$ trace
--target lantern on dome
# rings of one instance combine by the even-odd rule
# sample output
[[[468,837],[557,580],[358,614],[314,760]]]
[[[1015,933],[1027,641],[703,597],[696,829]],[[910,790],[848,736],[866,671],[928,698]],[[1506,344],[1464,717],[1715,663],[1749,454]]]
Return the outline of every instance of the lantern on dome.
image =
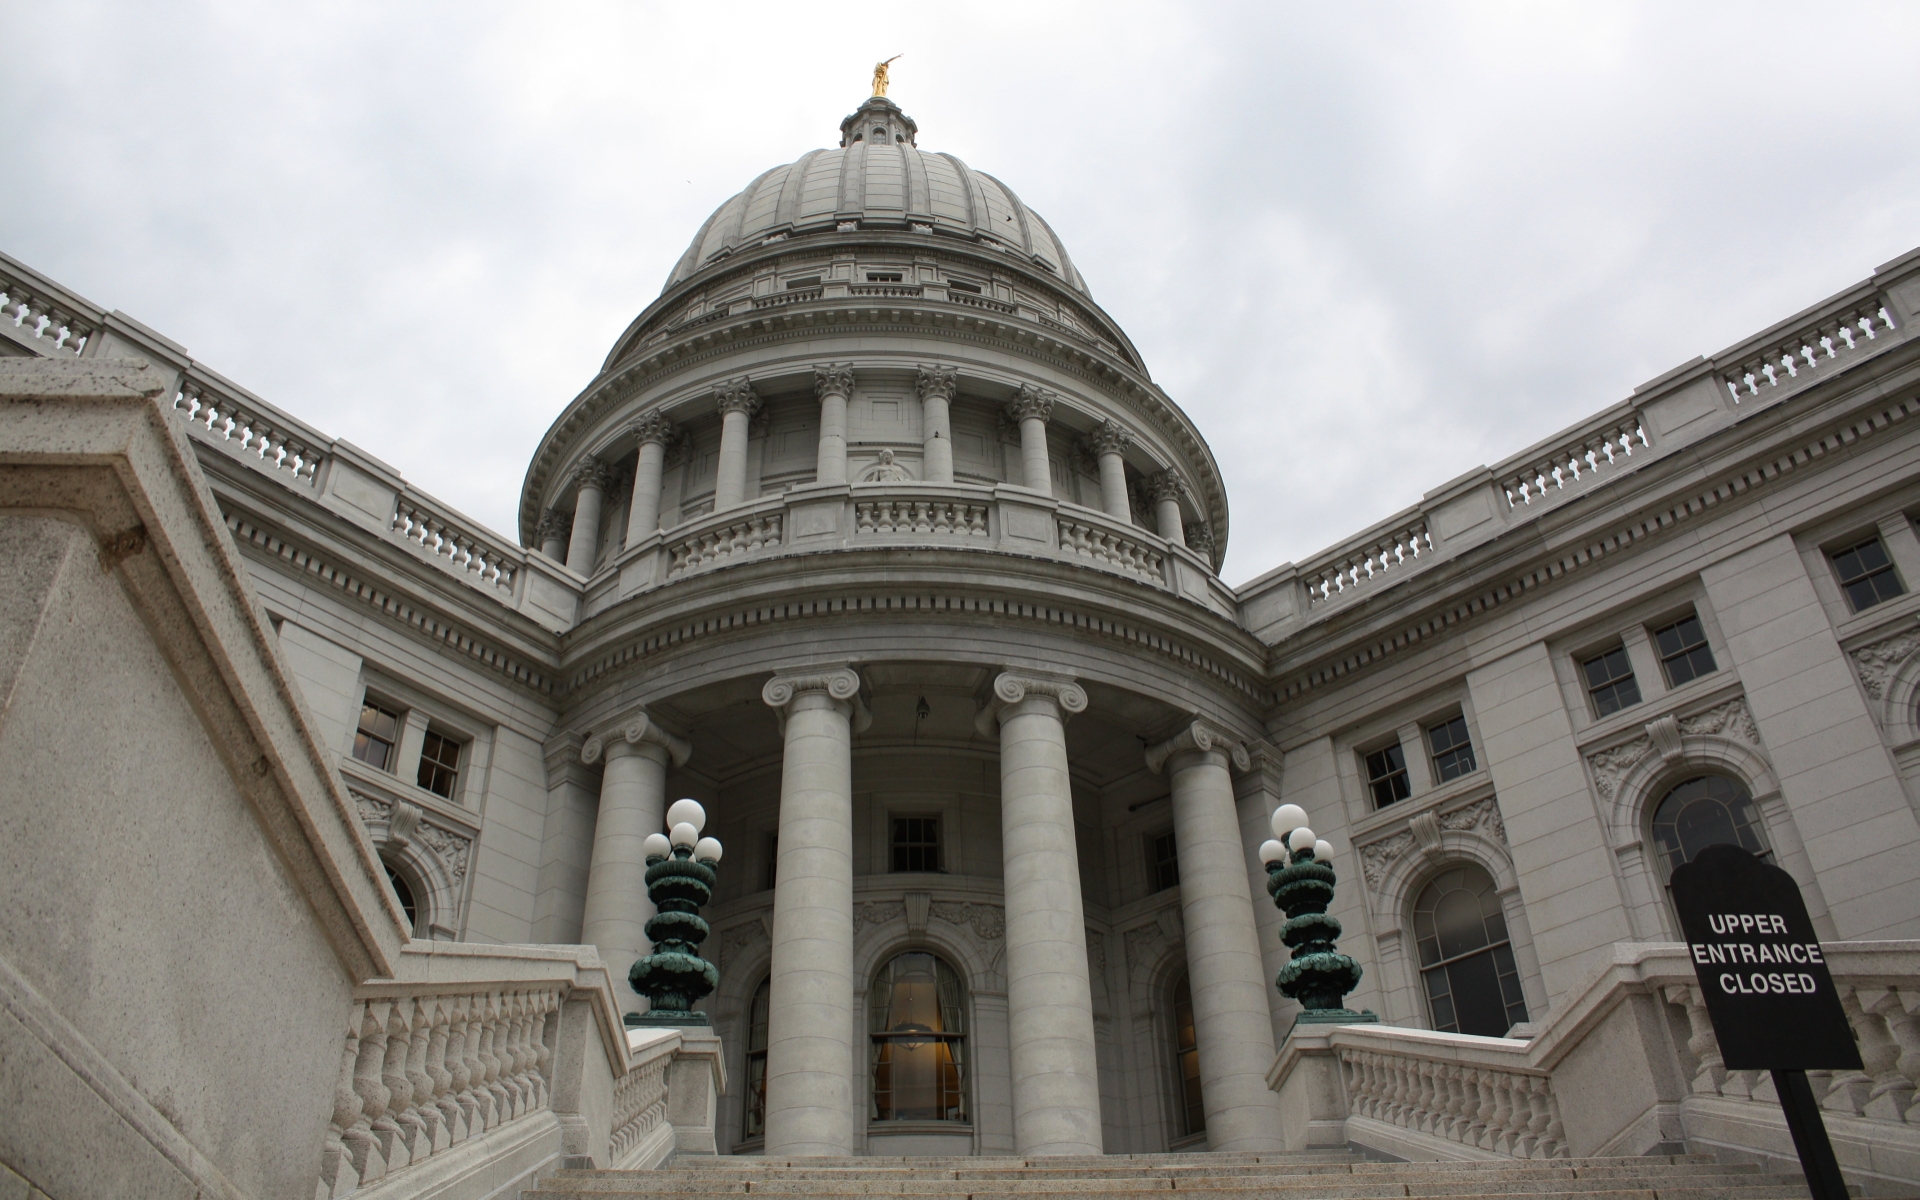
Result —
[[[625,1015],[627,1026],[706,1026],[707,1014],[693,1011],[692,1005],[713,991],[719,981],[716,967],[701,957],[699,948],[711,931],[698,910],[711,901],[723,848],[716,838],[700,836],[706,819],[703,807],[691,799],[680,799],[667,812],[668,832],[650,834],[643,844],[648,894],[658,911],[644,926],[654,951],[634,962],[628,976],[633,990],[649,998],[649,1012]]]
[[[1269,874],[1268,890],[1275,903],[1288,916],[1280,937],[1293,955],[1275,979],[1280,992],[1303,1006],[1295,1023],[1367,1023],[1379,1021],[1372,1011],[1356,1012],[1345,1007],[1345,996],[1357,986],[1363,972],[1358,962],[1336,950],[1342,925],[1326,912],[1334,896],[1336,876],[1332,866],[1333,846],[1309,829],[1304,809],[1287,803],[1273,813],[1272,826],[1275,838],[1262,844],[1259,855]]]

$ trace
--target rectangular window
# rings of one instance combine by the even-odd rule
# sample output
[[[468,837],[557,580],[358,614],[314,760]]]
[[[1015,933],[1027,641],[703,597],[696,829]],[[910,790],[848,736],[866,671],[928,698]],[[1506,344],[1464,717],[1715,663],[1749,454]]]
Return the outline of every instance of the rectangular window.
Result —
[[[417,786],[451,800],[455,795],[460,747],[460,743],[430,728],[425,735],[417,776]]]
[[[363,704],[352,752],[355,758],[380,770],[391,770],[395,747],[398,740],[400,721],[399,715],[368,700]]]
[[[1377,808],[1381,808],[1409,797],[1411,791],[1404,754],[1401,746],[1397,741],[1388,746],[1364,756],[1368,784]]]
[[[1456,716],[1448,720],[1428,728],[1427,732],[1436,782],[1446,782],[1474,771],[1477,765],[1464,716]]]
[[[1717,669],[1704,634],[1704,629],[1697,615],[1689,615],[1652,633],[1670,687],[1676,687]]]
[[[1902,594],[1904,590],[1880,540],[1877,536],[1831,554],[1831,559],[1853,612],[1859,612]]]
[[[871,271],[866,273],[867,282],[878,283],[898,283],[903,281],[903,274],[899,272],[875,272]]]
[[[819,287],[822,283],[822,278],[817,275],[807,277],[788,280],[785,285],[787,290],[801,290]]]
[[[1596,716],[1603,717],[1640,702],[1641,698],[1628,656],[1623,645],[1581,663],[1582,670]]]
[[[982,294],[982,287],[977,284],[950,278],[947,282],[948,289],[976,295]]]
[[[1147,837],[1147,849],[1150,890],[1156,893],[1179,885],[1179,871],[1175,835],[1170,831],[1159,834],[1152,834]]]
[[[914,817],[910,818],[894,818],[892,844],[893,849],[892,870],[896,872],[940,872],[939,819],[934,817]]]

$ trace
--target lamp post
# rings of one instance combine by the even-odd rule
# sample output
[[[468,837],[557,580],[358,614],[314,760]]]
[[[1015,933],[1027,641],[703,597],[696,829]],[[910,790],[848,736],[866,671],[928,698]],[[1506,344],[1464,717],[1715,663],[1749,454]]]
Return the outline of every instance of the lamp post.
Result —
[[[648,894],[658,911],[644,926],[654,951],[634,962],[628,976],[631,987],[649,998],[649,1012],[625,1015],[626,1026],[680,1027],[708,1025],[707,1014],[693,1011],[691,1006],[714,990],[719,980],[716,967],[702,958],[698,949],[711,930],[698,911],[711,900],[723,847],[716,838],[699,836],[705,822],[704,808],[692,799],[680,799],[667,812],[668,833],[652,833],[643,843]]]
[[[1292,957],[1275,978],[1280,991],[1303,1006],[1295,1024],[1375,1023],[1379,1017],[1370,1011],[1356,1012],[1345,1007],[1345,996],[1357,986],[1363,972],[1357,961],[1337,951],[1336,943],[1342,931],[1339,921],[1326,913],[1335,892],[1336,877],[1331,862],[1334,848],[1308,828],[1306,813],[1297,805],[1285,804],[1274,812],[1271,825],[1276,838],[1262,844],[1259,857],[1268,870],[1268,892],[1288,917],[1281,933],[1282,942],[1292,950]]]

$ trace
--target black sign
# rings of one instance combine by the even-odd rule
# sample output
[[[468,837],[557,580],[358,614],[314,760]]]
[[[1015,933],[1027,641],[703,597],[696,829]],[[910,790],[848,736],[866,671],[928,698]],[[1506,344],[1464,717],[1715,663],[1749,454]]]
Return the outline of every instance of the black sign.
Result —
[[[1733,845],[1714,845],[1672,872],[1672,892],[1695,972],[1727,1070],[1862,1070],[1858,1049],[1796,882],[1788,873]]]

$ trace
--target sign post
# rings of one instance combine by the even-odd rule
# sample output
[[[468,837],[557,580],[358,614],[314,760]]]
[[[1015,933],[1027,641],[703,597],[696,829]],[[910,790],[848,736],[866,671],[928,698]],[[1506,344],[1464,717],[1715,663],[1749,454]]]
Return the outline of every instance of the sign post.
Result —
[[[1848,1193],[1806,1074],[1810,1070],[1862,1070],[1862,1060],[1796,882],[1787,872],[1734,845],[1714,845],[1672,872],[1672,892],[1696,977],[1727,1070],[1770,1070],[1813,1200],[1847,1200]]]

